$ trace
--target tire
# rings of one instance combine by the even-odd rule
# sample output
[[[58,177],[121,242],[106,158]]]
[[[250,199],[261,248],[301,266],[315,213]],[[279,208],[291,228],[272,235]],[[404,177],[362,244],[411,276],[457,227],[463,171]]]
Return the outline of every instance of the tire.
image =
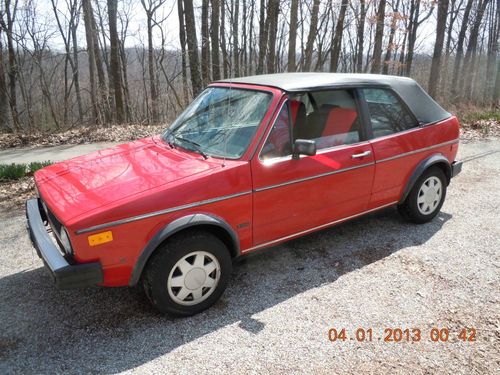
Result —
[[[174,236],[161,245],[149,261],[143,274],[142,282],[145,293],[154,307],[161,312],[177,316],[190,316],[198,313],[210,307],[220,298],[226,287],[232,272],[232,261],[229,251],[223,242],[208,232],[200,231],[189,231]]]
[[[446,197],[447,181],[445,174],[441,168],[435,166],[428,169],[419,177],[406,199],[402,204],[398,206],[398,210],[402,217],[409,221],[419,224],[422,224],[431,221],[440,211]]]

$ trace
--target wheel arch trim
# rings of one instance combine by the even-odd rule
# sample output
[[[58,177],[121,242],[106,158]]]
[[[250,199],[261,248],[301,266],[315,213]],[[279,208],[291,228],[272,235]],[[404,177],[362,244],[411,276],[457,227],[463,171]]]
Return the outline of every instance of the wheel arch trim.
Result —
[[[204,213],[197,213],[181,217],[171,222],[156,232],[156,234],[151,238],[143,249],[134,265],[129,282],[129,286],[133,286],[137,284],[144,269],[149,259],[161,243],[173,235],[183,230],[190,228],[194,228],[204,226],[211,226],[224,230],[230,239],[232,247],[231,255],[236,258],[240,253],[240,248],[238,235],[230,225],[223,219],[215,215]]]
[[[451,166],[449,161],[444,155],[439,153],[430,156],[420,162],[414,169],[410,177],[407,182],[399,201],[400,204],[404,202],[413,188],[419,177],[430,167],[438,164],[444,166],[444,172],[446,176],[447,180],[447,184],[449,184],[451,177]]]

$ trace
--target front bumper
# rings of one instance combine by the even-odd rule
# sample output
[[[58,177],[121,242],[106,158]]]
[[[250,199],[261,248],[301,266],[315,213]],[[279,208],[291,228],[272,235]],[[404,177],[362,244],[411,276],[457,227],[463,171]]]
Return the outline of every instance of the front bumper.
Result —
[[[43,260],[53,277],[57,287],[61,289],[70,289],[95,285],[103,282],[103,273],[102,268],[99,262],[70,265],[55,245],[48,233],[45,226],[46,216],[38,199],[34,198],[26,201],[27,228],[32,243],[36,250],[39,257]]]
[[[454,161],[451,165],[451,176],[452,178],[459,174],[461,172],[463,163],[462,161]]]

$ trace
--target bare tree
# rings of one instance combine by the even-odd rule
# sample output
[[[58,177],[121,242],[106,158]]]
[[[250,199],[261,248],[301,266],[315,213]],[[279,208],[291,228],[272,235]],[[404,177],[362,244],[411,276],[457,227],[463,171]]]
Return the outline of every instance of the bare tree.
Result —
[[[436,31],[436,39],[434,47],[434,53],[433,53],[431,69],[429,77],[428,91],[431,96],[436,96],[440,78],[440,73],[442,52],[444,41],[445,32],[446,26],[446,21],[448,13],[449,0],[440,0],[438,4],[438,9]]]
[[[386,4],[386,0],[380,0],[377,13],[375,39],[374,46],[372,63],[371,68],[371,73],[380,73],[381,65],[382,45],[382,41],[384,30],[385,12]]]
[[[188,93],[187,70],[186,45],[186,37],[185,33],[186,31],[185,27],[184,16],[183,2],[184,1],[180,0],[176,2],[178,7],[179,29],[179,38],[181,49],[181,59],[182,79],[183,95],[184,103],[187,104],[189,97]]]
[[[158,94],[156,86],[155,64],[153,40],[153,28],[155,21],[154,19],[156,11],[164,4],[165,0],[141,0],[143,8],[146,14],[147,26],[148,48],[148,73],[150,91],[151,107],[151,117],[152,123],[158,123]]]
[[[239,0],[232,0],[232,15],[231,13],[232,19],[232,64],[231,62],[233,68],[234,76],[240,76],[239,55],[239,40],[238,42],[239,36]]]
[[[221,0],[221,9],[220,16],[221,20],[220,25],[220,46],[222,54],[223,62],[223,74],[224,78],[229,76],[229,67],[230,65],[228,53],[226,46],[226,39],[225,18],[226,20],[225,11],[226,8],[224,0]]]
[[[405,74],[409,76],[411,73],[411,69],[412,67],[416,41],[417,37],[417,33],[419,26],[427,20],[432,14],[435,7],[435,2],[431,2],[428,12],[421,19],[420,17],[422,13],[421,10],[421,0],[411,0],[410,15],[410,20],[408,30],[409,28],[408,45],[408,53],[405,62]]]
[[[480,0],[478,6],[472,29],[470,34],[467,49],[465,54],[463,68],[464,74],[461,75],[459,82],[459,86],[464,92],[466,98],[470,99],[471,95],[472,81],[472,74],[474,70],[473,68],[476,61],[476,52],[478,40],[479,32],[483,19],[486,7],[490,0]]]
[[[189,60],[189,64],[191,75],[192,86],[193,92],[193,96],[198,96],[202,89],[202,81],[201,77],[199,60],[198,55],[198,46],[193,4],[192,0],[184,0],[184,11],[186,32],[188,49]]]
[[[66,4],[69,17],[66,28],[62,23],[60,14],[63,14],[59,8],[57,0],[51,0],[51,2],[58,29],[65,47],[65,63],[64,74],[65,78],[64,113],[63,120],[66,124],[68,121],[69,102],[71,93],[71,89],[74,84],[78,110],[78,119],[81,123],[83,119],[83,110],[79,79],[78,62],[78,49],[76,31],[78,24],[78,20],[80,9],[80,3],[76,0],[68,0]],[[72,79],[70,84],[67,76],[68,66],[70,66],[72,71]]]
[[[209,26],[208,22],[209,14],[209,0],[202,0],[201,28],[201,73],[204,86],[210,82],[210,45]]]
[[[214,81],[220,80],[220,67],[219,44],[219,32],[220,24],[219,20],[220,16],[220,7],[219,0],[211,0],[212,9],[211,10],[211,30],[210,34],[212,46],[211,55],[212,53],[212,76]]]
[[[349,4],[349,0],[342,0],[340,7],[339,14],[337,22],[333,36],[331,48],[330,63],[330,72],[336,72],[338,69],[339,58],[342,45],[342,38],[344,30],[344,25],[347,8]]]
[[[266,0],[261,0],[260,5],[259,31],[259,43],[258,64],[256,73],[261,75],[264,71],[264,61],[267,50],[268,38],[268,31],[266,15]]]
[[[313,5],[311,11],[311,22],[307,40],[304,59],[303,70],[305,71],[309,71],[311,67],[313,55],[314,43],[316,39],[318,28],[318,19],[320,0],[314,0]]]
[[[356,66],[356,72],[362,72],[363,68],[364,33],[365,25],[366,11],[367,13],[366,7],[365,0],[360,0],[360,6],[359,15],[357,21],[358,21],[357,34],[357,43]]]
[[[9,94],[8,94],[11,112],[14,128],[19,131],[21,127],[19,117],[17,103],[17,94],[16,90],[17,76],[17,69],[16,54],[14,44],[14,24],[16,21],[16,15],[18,7],[18,0],[10,1],[12,0],[5,0],[5,6],[4,11],[0,20],[1,25],[7,37],[8,61]]]
[[[119,55],[119,47],[117,27],[117,0],[107,0],[109,25],[110,43],[110,66],[112,81],[112,85],[114,90],[115,110],[116,119],[117,123],[123,123],[125,119],[124,114],[123,97],[122,93],[121,80],[122,73],[121,72],[121,67]]]
[[[296,70],[296,42],[297,36],[298,0],[291,0],[291,4],[289,34],[288,63],[288,67],[287,70],[292,72]]]
[[[3,48],[2,39],[3,27],[1,22],[0,25],[0,129],[4,131],[11,131],[10,122],[10,118],[8,114],[9,113],[8,104],[7,83],[5,77],[4,65],[3,54]]]
[[[268,48],[267,71],[269,73],[275,73],[276,51],[276,39],[278,26],[279,4],[279,0],[269,0],[268,3]]]

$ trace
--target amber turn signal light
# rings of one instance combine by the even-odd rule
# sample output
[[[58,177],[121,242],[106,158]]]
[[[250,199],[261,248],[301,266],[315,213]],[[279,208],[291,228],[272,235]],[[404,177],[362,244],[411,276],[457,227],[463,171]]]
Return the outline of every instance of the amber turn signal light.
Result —
[[[113,236],[111,231],[105,231],[107,232],[103,232],[88,236],[88,242],[90,246],[94,246],[102,244],[113,241]]]

